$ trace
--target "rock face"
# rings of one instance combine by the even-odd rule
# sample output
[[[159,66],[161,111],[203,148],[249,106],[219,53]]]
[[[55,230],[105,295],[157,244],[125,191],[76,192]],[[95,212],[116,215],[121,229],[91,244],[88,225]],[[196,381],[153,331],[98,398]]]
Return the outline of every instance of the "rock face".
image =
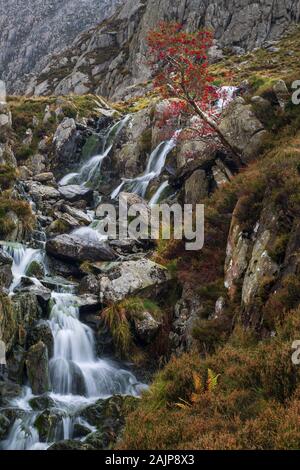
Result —
[[[229,142],[242,156],[243,160],[247,163],[256,157],[261,149],[265,138],[267,134],[267,132],[264,127],[254,114],[251,105],[246,105],[243,98],[239,97],[229,105],[228,109],[227,109],[220,125],[220,129],[226,136]]]
[[[126,96],[127,92],[133,93],[132,85],[137,85],[149,78],[149,71],[146,65],[146,38],[148,30],[156,26],[161,19],[177,21],[189,25],[190,30],[205,26],[214,30],[217,42],[220,47],[233,48],[243,51],[261,46],[265,41],[275,39],[285,31],[290,24],[299,20],[299,2],[286,0],[271,2],[267,0],[217,0],[210,2],[203,0],[195,0],[187,2],[180,0],[151,0],[145,1],[128,0],[120,10],[110,20],[78,37],[71,48],[53,57],[39,76],[32,80],[26,92],[41,95],[54,93],[59,94],[71,92],[82,94],[89,90],[106,96],[115,97]]]
[[[110,15],[118,4],[119,0],[69,0],[62,2],[58,0],[29,0],[25,2],[18,0],[5,1],[0,0],[0,40],[1,44],[0,59],[0,77],[8,82],[9,92],[22,90],[24,75],[36,71],[40,71],[43,66],[47,54],[60,50],[72,42],[76,35]]]
[[[82,238],[75,235],[60,235],[51,240],[47,241],[46,248],[47,253],[61,259],[71,261],[109,261],[113,260],[117,257],[114,252],[105,241],[101,242],[91,241],[91,240]]]

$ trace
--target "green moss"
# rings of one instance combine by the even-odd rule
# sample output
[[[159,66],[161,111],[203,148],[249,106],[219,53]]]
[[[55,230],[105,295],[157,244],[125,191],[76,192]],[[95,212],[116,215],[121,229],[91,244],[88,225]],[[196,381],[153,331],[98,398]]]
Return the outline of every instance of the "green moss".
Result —
[[[33,226],[35,219],[32,213],[30,205],[25,201],[15,199],[11,198],[9,192],[5,190],[0,197],[0,237],[4,238],[6,236],[13,230],[15,229],[15,224],[9,214],[9,212],[14,212],[22,223],[24,230],[31,230]]]
[[[11,186],[15,181],[17,177],[17,173],[15,168],[9,165],[5,164],[4,165],[0,165],[0,187],[2,190],[6,190],[10,188]]]
[[[145,311],[149,312],[157,320],[161,320],[163,315],[161,310],[156,303],[148,299],[143,299],[135,297],[133,298],[128,298],[117,304],[111,306],[104,310],[102,314],[104,320],[109,329],[114,341],[115,346],[118,353],[122,357],[129,357],[129,354],[132,353],[135,348],[134,343],[134,339],[131,330],[131,321],[135,318],[140,318]]]

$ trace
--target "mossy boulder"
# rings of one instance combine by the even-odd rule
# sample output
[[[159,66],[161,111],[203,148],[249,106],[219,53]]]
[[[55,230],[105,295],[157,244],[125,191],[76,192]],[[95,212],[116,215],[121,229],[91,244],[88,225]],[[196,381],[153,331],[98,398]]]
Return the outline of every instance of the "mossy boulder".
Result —
[[[29,265],[26,271],[26,276],[31,277],[35,277],[39,279],[43,278],[45,274],[45,271],[43,265],[39,261],[33,260]]]

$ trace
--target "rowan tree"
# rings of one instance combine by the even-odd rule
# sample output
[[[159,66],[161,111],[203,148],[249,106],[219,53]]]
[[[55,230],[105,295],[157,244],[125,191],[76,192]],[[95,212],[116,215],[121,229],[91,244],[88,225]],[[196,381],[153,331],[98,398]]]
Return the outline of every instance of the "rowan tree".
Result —
[[[209,71],[209,64],[208,53],[213,41],[213,35],[211,31],[201,30],[194,33],[186,32],[181,24],[172,22],[161,22],[156,30],[150,31],[147,39],[151,58],[149,62],[154,76],[154,84],[164,98],[176,98],[165,111],[164,120],[186,113],[190,118],[194,117],[193,124],[190,128],[186,128],[185,131],[204,136],[211,134],[216,135],[224,146],[236,155],[237,153],[219,127],[218,121],[219,115],[213,105],[219,97],[216,88],[212,85],[213,79]]]

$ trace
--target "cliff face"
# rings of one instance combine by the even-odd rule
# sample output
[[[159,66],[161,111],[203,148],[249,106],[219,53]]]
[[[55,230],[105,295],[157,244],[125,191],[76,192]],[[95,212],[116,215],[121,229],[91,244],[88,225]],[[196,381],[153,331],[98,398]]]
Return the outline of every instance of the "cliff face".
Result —
[[[192,30],[201,27],[212,28],[215,32],[215,37],[219,47],[238,53],[261,46],[267,41],[276,39],[285,32],[289,25],[298,21],[300,14],[300,0],[216,0],[212,2],[205,0],[128,0],[116,14],[108,20],[78,37],[70,48],[53,57],[39,76],[33,77],[27,89],[28,94],[44,95],[74,92],[80,94],[90,91],[112,97],[126,96],[127,88],[144,81],[150,76],[146,64],[146,45],[145,40],[148,30],[152,28],[162,19],[179,21],[187,25]]]
[[[64,1],[58,0],[29,0],[25,2],[21,0],[0,1],[0,78],[6,81],[8,85],[8,91],[22,90],[22,85],[26,79],[23,74],[32,73],[37,73],[47,64],[47,55],[72,43],[77,34],[85,30],[99,21],[112,14],[116,4],[121,3],[117,0],[68,0]]]

